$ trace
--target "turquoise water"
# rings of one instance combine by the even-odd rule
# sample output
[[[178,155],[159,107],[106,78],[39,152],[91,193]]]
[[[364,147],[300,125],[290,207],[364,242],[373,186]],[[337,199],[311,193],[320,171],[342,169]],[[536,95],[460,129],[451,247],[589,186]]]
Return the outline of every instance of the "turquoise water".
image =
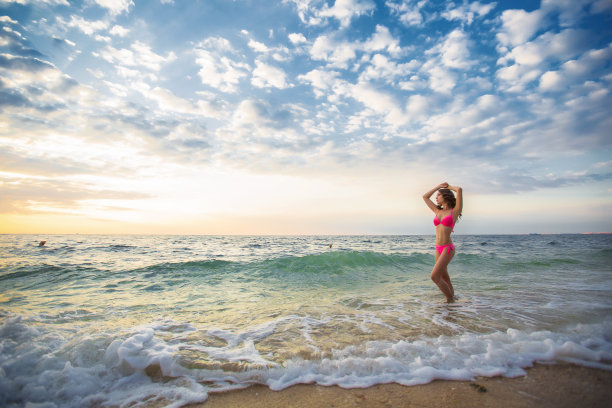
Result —
[[[161,398],[171,407],[205,400],[209,393],[261,383],[278,390],[297,383],[335,384],[346,387],[362,387],[390,381],[408,385],[429,382],[437,378],[468,379],[481,375],[520,375],[536,361],[565,361],[612,370],[612,235],[454,236],[457,252],[449,268],[459,301],[449,305],[428,276],[433,265],[433,236],[236,237],[232,236],[117,236],[71,235],[56,236],[0,235],[0,405],[10,407],[38,403],[56,406],[142,405]],[[45,247],[36,246],[41,239],[48,240]]]

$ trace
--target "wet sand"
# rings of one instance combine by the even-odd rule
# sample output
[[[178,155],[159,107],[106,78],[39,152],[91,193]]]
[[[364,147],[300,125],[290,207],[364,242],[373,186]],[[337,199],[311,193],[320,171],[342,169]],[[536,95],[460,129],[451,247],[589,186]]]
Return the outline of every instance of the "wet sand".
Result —
[[[333,407],[337,408],[360,407],[376,408],[405,407],[421,408],[426,407],[445,408],[502,407],[511,408],[534,407],[552,408],[597,407],[609,407],[612,399],[612,371],[608,371],[567,364],[546,365],[541,364],[527,370],[527,376],[512,378],[499,377],[487,378],[478,378],[473,381],[435,381],[429,384],[413,386],[404,386],[396,384],[384,384],[362,389],[344,389],[336,386],[330,387],[303,384],[294,386],[281,391],[272,391],[265,386],[255,385],[245,389],[221,393],[211,393],[205,403],[189,405],[190,408],[217,408],[221,407],[252,408],[289,408]]]

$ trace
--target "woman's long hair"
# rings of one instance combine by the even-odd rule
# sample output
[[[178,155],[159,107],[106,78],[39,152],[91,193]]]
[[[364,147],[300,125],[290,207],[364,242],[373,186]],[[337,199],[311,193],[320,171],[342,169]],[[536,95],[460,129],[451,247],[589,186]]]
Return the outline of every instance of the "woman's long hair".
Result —
[[[455,208],[456,204],[456,198],[452,190],[443,188],[438,190],[438,193],[441,194],[444,199],[444,200],[451,208]],[[441,206],[437,206],[439,210],[443,209],[443,207]],[[461,214],[460,213],[458,219],[463,215]]]

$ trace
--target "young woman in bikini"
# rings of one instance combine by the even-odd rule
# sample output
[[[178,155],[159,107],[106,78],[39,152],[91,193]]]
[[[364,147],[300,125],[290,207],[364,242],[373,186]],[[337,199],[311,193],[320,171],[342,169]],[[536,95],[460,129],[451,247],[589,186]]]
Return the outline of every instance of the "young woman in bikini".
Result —
[[[462,209],[462,187],[451,186],[447,183],[443,183],[429,191],[422,196],[427,205],[435,214],[433,222],[436,229],[436,241],[435,264],[431,273],[431,278],[446,297],[448,302],[454,302],[454,290],[448,272],[447,267],[455,254],[455,248],[451,239],[451,233],[456,222],[461,215]],[[431,196],[437,191],[436,204],[431,200]],[[454,190],[456,197],[453,193]]]

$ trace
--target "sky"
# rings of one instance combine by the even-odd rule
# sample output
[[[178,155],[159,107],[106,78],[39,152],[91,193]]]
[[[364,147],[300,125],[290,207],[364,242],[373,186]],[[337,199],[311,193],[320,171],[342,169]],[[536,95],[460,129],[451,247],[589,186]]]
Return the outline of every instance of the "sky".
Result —
[[[355,0],[82,0],[0,0],[0,233],[243,234],[433,234],[432,214],[420,197],[442,181],[464,188],[463,217],[454,230],[459,234],[579,233],[612,231],[612,0],[473,1]]]

